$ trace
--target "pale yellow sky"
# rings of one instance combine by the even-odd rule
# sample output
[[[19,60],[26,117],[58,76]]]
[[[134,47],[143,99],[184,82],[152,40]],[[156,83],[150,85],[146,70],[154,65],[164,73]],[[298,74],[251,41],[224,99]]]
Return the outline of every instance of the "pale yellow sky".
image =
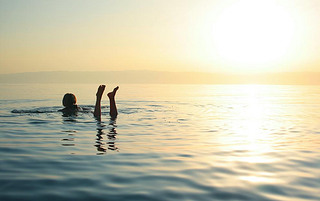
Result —
[[[231,0],[214,1],[210,0],[168,0],[156,1],[152,0],[110,1],[57,0],[53,1],[29,0],[24,1],[12,0],[0,0],[0,73],[32,72],[39,71],[91,71],[134,70],[182,71],[221,72],[232,72],[239,73],[262,72],[320,71],[319,63],[320,33],[320,1],[316,0],[245,0],[241,1]]]

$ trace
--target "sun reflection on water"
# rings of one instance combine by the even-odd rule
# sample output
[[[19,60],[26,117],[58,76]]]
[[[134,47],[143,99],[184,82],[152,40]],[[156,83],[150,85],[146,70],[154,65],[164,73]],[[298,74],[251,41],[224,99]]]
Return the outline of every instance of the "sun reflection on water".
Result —
[[[253,183],[279,183],[279,179],[278,181],[277,179],[268,177],[268,175],[264,175],[260,176],[241,176],[240,179],[241,180],[247,181]]]
[[[273,111],[274,105],[268,97],[272,90],[270,87],[259,85],[244,85],[236,88],[234,93],[237,94],[231,104],[233,109],[229,111],[229,113],[224,120],[226,123],[227,128],[226,130],[227,134],[220,137],[219,141],[225,145],[230,149],[235,150],[242,151],[241,154],[235,154],[227,159],[231,161],[240,161],[252,163],[260,163],[271,162],[275,160],[268,153],[275,151],[273,144],[275,139],[271,134],[272,128],[279,126],[279,122],[271,120],[270,116],[274,115],[276,111]],[[245,154],[242,154],[244,150]]]

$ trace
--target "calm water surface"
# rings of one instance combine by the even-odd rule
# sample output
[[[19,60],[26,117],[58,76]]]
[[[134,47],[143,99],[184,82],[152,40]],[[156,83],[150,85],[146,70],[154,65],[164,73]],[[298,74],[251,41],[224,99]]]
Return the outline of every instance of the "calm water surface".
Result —
[[[57,110],[61,109],[61,99],[65,92],[74,92],[78,98],[78,104],[93,111],[97,85],[86,85],[38,84],[17,85],[1,84],[0,89],[0,200],[142,200],[303,200],[320,200],[320,86],[274,86],[252,85],[121,85],[117,95],[119,115],[115,122],[108,117],[108,98],[103,99],[103,115],[102,122],[97,122],[91,113],[81,113],[73,117],[64,117]],[[115,86],[109,85],[106,90],[110,90]]]

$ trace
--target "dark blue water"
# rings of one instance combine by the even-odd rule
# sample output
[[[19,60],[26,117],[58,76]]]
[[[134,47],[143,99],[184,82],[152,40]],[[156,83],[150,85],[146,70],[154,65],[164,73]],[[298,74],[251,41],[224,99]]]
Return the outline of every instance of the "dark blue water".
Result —
[[[95,121],[92,114],[97,85],[2,85],[0,105],[0,190],[0,200],[166,200],[320,200],[320,86],[307,86],[211,85],[120,85],[117,100],[119,115],[115,122],[108,117],[108,100],[104,97],[102,122]],[[73,117],[63,117],[59,111],[62,97],[65,92],[72,92],[77,95],[79,105],[88,108],[89,112],[80,113]],[[108,91],[115,86],[107,86]]]

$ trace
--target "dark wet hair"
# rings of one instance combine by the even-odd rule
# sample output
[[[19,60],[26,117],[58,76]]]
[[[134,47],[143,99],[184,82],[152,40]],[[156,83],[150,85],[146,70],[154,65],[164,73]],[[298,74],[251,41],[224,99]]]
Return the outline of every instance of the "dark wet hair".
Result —
[[[63,106],[67,107],[71,107],[76,104],[76,102],[77,100],[75,95],[71,93],[66,93],[63,98],[62,102]]]

